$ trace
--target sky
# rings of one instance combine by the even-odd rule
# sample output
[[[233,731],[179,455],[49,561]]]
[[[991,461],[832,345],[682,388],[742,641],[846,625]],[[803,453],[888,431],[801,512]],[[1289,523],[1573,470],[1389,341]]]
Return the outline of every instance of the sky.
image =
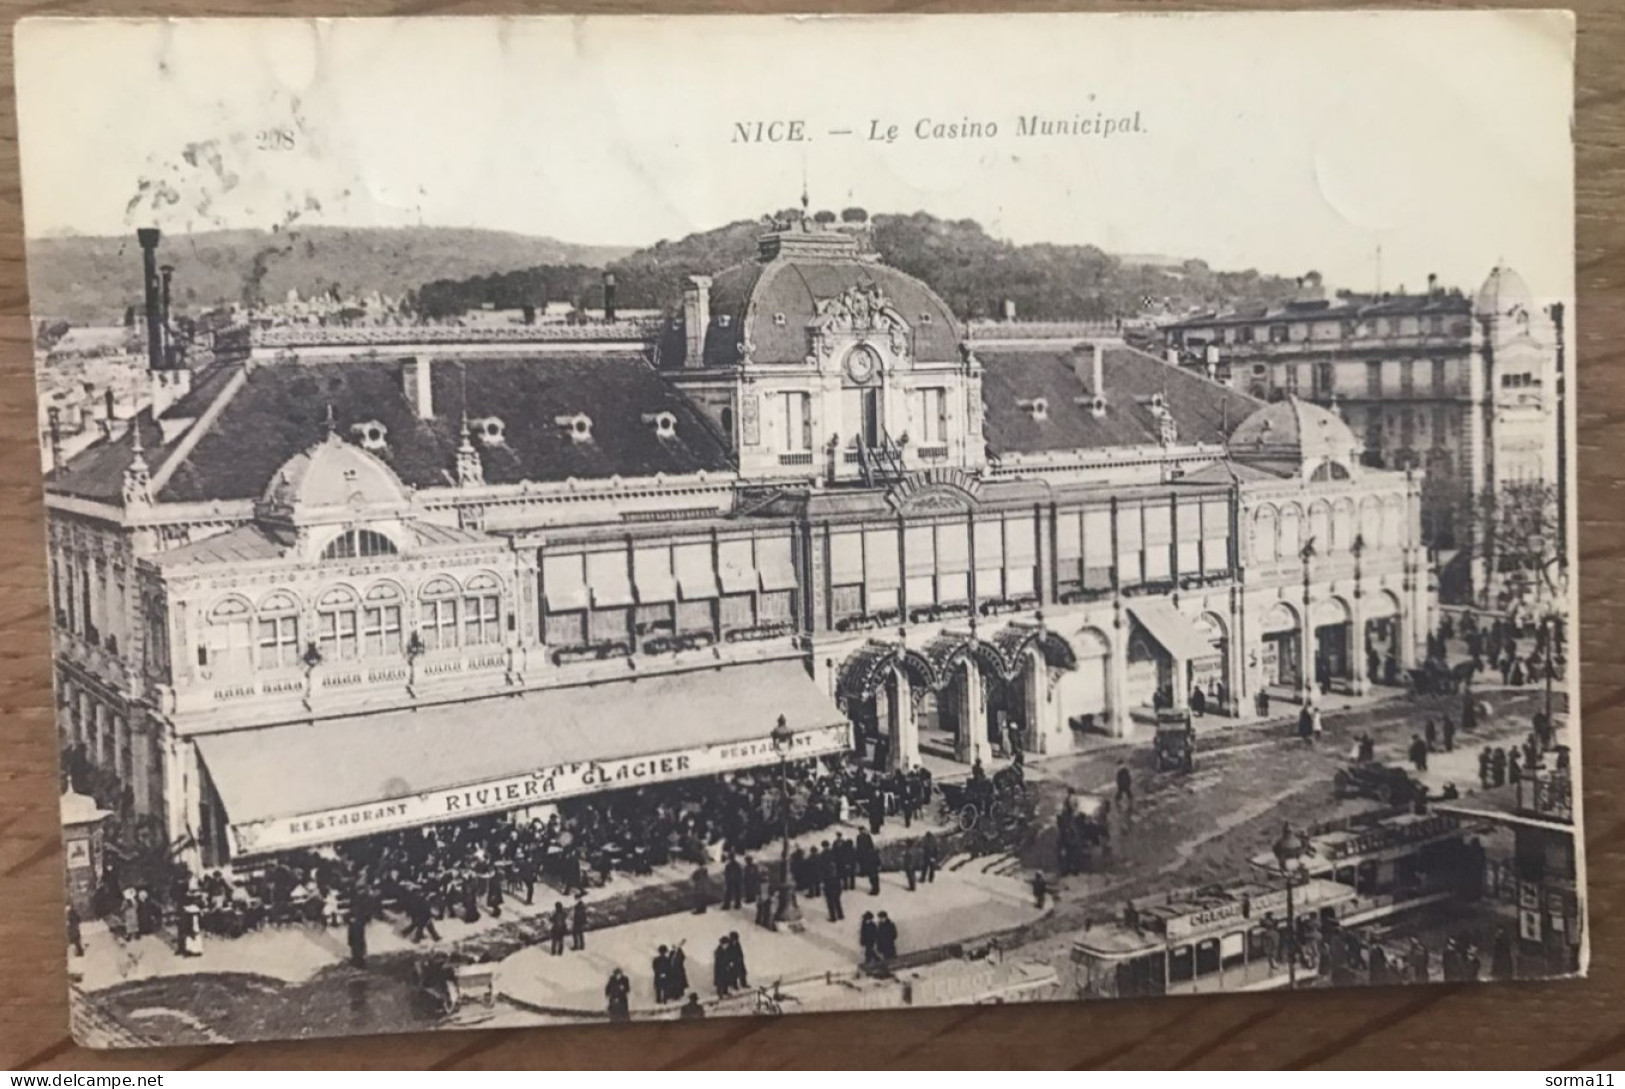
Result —
[[[16,42],[25,221],[29,235],[112,234],[151,224],[173,231],[308,224],[476,226],[595,244],[642,246],[796,204],[805,185],[813,206],[971,218],[1016,243],[1094,244],[1110,252],[1203,258],[1211,265],[1296,275],[1315,268],[1335,287],[1420,289],[1429,273],[1471,292],[1498,261],[1519,269],[1537,297],[1573,297],[1572,19],[1564,12],[1356,12],[1300,14],[277,20],[25,20]],[[1019,118],[1115,120],[1112,134],[1022,136]],[[802,139],[742,140],[739,125],[787,137],[798,120]],[[993,135],[937,139],[937,127],[957,124]]]

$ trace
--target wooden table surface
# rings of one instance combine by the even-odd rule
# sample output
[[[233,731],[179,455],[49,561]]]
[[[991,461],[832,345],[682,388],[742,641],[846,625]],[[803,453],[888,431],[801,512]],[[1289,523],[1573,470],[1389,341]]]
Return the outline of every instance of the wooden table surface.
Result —
[[[1575,119],[1578,165],[1578,315],[1572,357],[1577,364],[1583,744],[1592,955],[1590,979],[1556,984],[1441,986],[1070,1005],[1060,1004],[746,1019],[606,1028],[501,1030],[122,1052],[80,1050],[67,1035],[55,738],[43,549],[43,518],[20,212],[9,33],[0,48],[0,450],[0,690],[0,1069],[437,1067],[465,1069],[529,1067],[1000,1067],[1141,1068],[1471,1067],[1560,1069],[1625,1067],[1625,675],[1625,551],[1617,469],[1625,460],[1625,83],[1625,9],[1616,0],[1582,0],[1579,8],[1579,70]],[[559,10],[543,5],[367,0],[205,0],[111,5],[0,0],[7,15],[456,14]],[[747,0],[670,4],[580,0],[569,10],[606,13],[639,10],[804,10],[818,5]],[[906,4],[866,10],[988,10],[992,5],[971,3]],[[1143,3],[1116,7],[1176,11],[1175,4]],[[1065,4],[1020,4],[1023,10],[1061,10]]]

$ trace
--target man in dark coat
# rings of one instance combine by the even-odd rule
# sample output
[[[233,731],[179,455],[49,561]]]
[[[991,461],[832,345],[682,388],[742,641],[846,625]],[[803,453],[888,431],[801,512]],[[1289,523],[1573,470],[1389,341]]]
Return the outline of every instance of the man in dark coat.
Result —
[[[871,964],[877,961],[877,951],[878,931],[873,912],[865,912],[862,918],[859,935],[865,964]]]
[[[713,985],[718,997],[726,999],[733,991],[733,978],[731,960],[731,950],[726,936],[720,938],[713,955]]]
[[[808,886],[806,859],[805,853],[798,845],[791,853],[789,860],[789,874],[787,879],[792,882],[795,888],[799,891],[805,892]]]
[[[687,1001],[681,1008],[679,1014],[679,1019],[702,1019],[706,1018],[706,1012],[701,1002],[697,992],[690,992]]]
[[[842,889],[848,891],[855,890],[857,867],[857,862],[852,842],[845,839],[842,833],[837,832],[833,845],[830,849]]]
[[[869,830],[871,835],[877,835],[883,825],[885,816],[884,799],[881,793],[877,791],[870,799],[868,809]]]
[[[806,877],[806,886],[804,890],[806,895],[815,896],[823,895],[827,861],[824,856],[827,852],[821,852],[819,846],[814,846],[808,852],[804,862],[804,870]]]
[[[822,886],[830,923],[839,921],[845,917],[841,901],[843,888],[833,851],[825,853],[825,871]]]
[[[565,941],[568,930],[568,914],[562,902],[557,900],[550,919],[550,953],[555,956],[562,955],[565,949]]]
[[[776,929],[774,922],[774,897],[770,885],[762,889],[756,904],[755,925],[770,930]]]
[[[613,970],[605,988],[608,1012],[610,1021],[626,1021],[630,1019],[629,1004],[630,981],[618,967]]]
[[[440,936],[434,924],[430,903],[421,890],[414,888],[406,893],[409,926],[406,935],[413,942],[420,941],[425,933],[433,940],[440,941]]]
[[[1504,926],[1497,929],[1492,952],[1491,974],[1493,979],[1506,980],[1514,978],[1513,946],[1508,931]]]
[[[724,867],[724,894],[722,906],[725,911],[742,906],[743,900],[743,873],[740,863],[731,852],[727,857]]]
[[[669,1000],[675,1001],[690,989],[686,968],[686,954],[683,948],[683,943],[679,942],[669,953],[668,982],[668,994]]]
[[[657,1004],[664,1004],[672,997],[671,976],[671,955],[668,947],[662,944],[658,949],[652,963],[654,995]]]
[[[1447,713],[1443,718],[1442,733],[1443,744],[1445,752],[1453,752],[1456,729],[1453,717]]]
[[[912,842],[907,842],[904,847],[902,858],[902,867],[907,883],[907,891],[915,891],[917,887],[916,879],[918,867],[918,860],[915,847]]]
[[[748,974],[743,948],[737,932],[731,932],[728,937],[730,956],[731,977],[736,988],[744,989],[749,987]]]
[[[897,956],[897,946],[898,932],[895,923],[891,920],[886,912],[880,912],[876,921],[876,945],[877,951],[882,961],[888,960]]]
[[[939,848],[933,831],[928,831],[922,840],[921,849],[922,881],[926,883],[933,883],[937,870],[939,858]]]
[[[356,968],[365,968],[367,963],[368,949],[366,929],[370,913],[370,907],[364,894],[358,890],[352,898],[347,919],[347,935],[351,965]]]
[[[583,894],[578,894],[573,907],[571,931],[571,948],[576,951],[584,951],[584,936],[587,926],[588,914]]]
[[[1409,748],[1409,756],[1414,766],[1417,771],[1427,771],[1428,746],[1419,735],[1413,734],[1413,738]]]
[[[66,922],[68,943],[75,956],[84,957],[84,950],[82,940],[82,929],[80,916],[72,905],[68,905],[66,909]],[[352,939],[352,952],[355,944]]]
[[[746,856],[743,861],[742,868],[742,894],[743,902],[747,904],[754,904],[757,900],[761,890],[761,873],[759,868],[750,856]]]
[[[856,865],[869,881],[869,895],[878,895],[880,890],[880,859],[878,850],[868,831],[859,831],[854,851]]]

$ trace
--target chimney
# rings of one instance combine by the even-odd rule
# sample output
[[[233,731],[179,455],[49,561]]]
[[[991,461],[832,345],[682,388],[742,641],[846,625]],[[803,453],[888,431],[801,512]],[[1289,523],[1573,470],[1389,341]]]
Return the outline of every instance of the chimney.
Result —
[[[1179,365],[1179,350],[1175,347],[1171,346],[1166,349],[1165,360],[1168,365],[1173,366]]]
[[[1092,352],[1092,363],[1091,392],[1093,399],[1092,411],[1095,416],[1099,417],[1105,415],[1106,403],[1104,393],[1103,363],[1104,359],[1104,346],[1098,342],[1091,344]]]
[[[155,252],[161,236],[158,228],[139,228],[137,232],[138,242],[142,250],[145,311],[149,370],[158,371],[165,369],[163,320],[160,283]]]
[[[1002,314],[1004,322],[1014,322],[1016,319],[1016,303],[1011,299],[1004,299],[1002,305]]]
[[[608,323],[616,322],[616,281],[614,273],[606,271],[603,275],[604,305],[604,320]]]
[[[1429,273],[1427,279],[1427,286],[1428,295],[1431,297],[1437,293],[1437,284],[1438,278],[1436,273]]]
[[[103,398],[104,412],[100,427],[103,438],[109,439],[113,437],[116,412],[114,389],[110,386],[105,389]]]
[[[48,410],[48,427],[50,462],[49,468],[54,470],[60,467],[62,463],[62,432],[60,407],[51,405]]]
[[[684,290],[684,320],[686,340],[685,366],[691,368],[704,367],[703,349],[710,320],[709,299],[710,277],[696,275],[688,277],[688,283]]]
[[[426,356],[418,356],[405,362],[402,369],[403,392],[415,415],[421,419],[429,419],[434,417],[434,409],[432,385],[432,367],[430,358]]]

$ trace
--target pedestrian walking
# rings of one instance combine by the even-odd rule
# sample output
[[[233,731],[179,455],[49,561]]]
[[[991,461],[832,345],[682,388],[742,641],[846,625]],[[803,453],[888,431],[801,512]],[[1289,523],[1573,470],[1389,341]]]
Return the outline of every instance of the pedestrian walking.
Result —
[[[1046,879],[1042,871],[1035,871],[1032,880],[1032,885],[1036,909],[1041,911],[1045,908],[1048,892]]]
[[[928,831],[922,840],[921,847],[922,881],[926,883],[933,883],[937,870],[940,851],[933,831]]]
[[[672,995],[671,953],[668,946],[660,945],[652,963],[653,983],[655,1003],[664,1005]]]
[[[577,897],[573,906],[571,925],[571,948],[575,951],[584,951],[584,935],[587,928],[588,914],[583,894],[578,893]]]
[[[871,797],[868,807],[869,831],[871,836],[878,835],[883,825],[885,815],[884,800],[878,792]]]
[[[433,911],[427,898],[421,890],[414,888],[407,895],[407,905],[409,924],[406,935],[414,943],[419,942],[426,933],[433,941],[440,941],[440,936],[434,924]]]
[[[718,944],[713,956],[713,985],[719,999],[728,997],[733,989],[733,980],[731,962],[731,952],[727,938],[725,936],[718,939]]]
[[[84,949],[82,941],[82,928],[80,916],[72,905],[68,905],[66,909],[66,924],[68,944],[74,955],[80,957],[84,957]]]
[[[552,955],[558,956],[563,954],[565,949],[565,939],[568,932],[568,916],[562,901],[556,901],[550,920],[550,951]]]
[[[878,913],[876,921],[876,950],[883,963],[897,956],[898,929],[885,911]]]
[[[1305,742],[1313,742],[1313,725],[1309,707],[1306,703],[1300,710],[1298,718],[1298,734]]]
[[[905,843],[902,858],[902,867],[907,884],[907,889],[911,892],[916,891],[917,885],[917,877],[918,859],[913,842]]]
[[[1408,752],[1410,759],[1417,771],[1424,773],[1427,769],[1428,746],[1419,735],[1414,734]]]
[[[761,892],[762,882],[762,877],[760,869],[751,857],[747,855],[743,860],[742,867],[742,899],[745,904],[755,904]]]
[[[1447,713],[1443,716],[1442,731],[1443,746],[1446,752],[1453,752],[1456,730],[1455,724],[1452,717]]]
[[[863,915],[860,925],[859,939],[863,954],[863,964],[875,964],[878,959],[877,953],[878,931],[877,925],[873,912],[866,911]]]
[[[770,888],[764,886],[756,903],[755,924],[759,927],[770,930],[776,929],[774,924],[773,905],[773,896]]]
[[[724,894],[722,908],[726,910],[741,907],[743,902],[743,871],[739,861],[733,854],[728,853],[724,867]]]
[[[871,896],[878,895],[880,890],[880,858],[878,850],[868,831],[860,831],[855,845],[854,852],[857,867],[869,881],[869,892]]]
[[[356,896],[352,902],[346,925],[348,946],[350,954],[350,963],[354,968],[363,969],[367,966],[368,949],[366,928],[367,924],[367,916]]]
[[[1116,774],[1116,796],[1118,805],[1126,820],[1132,821],[1133,807],[1132,775],[1126,763],[1120,762]]]
[[[605,987],[608,1014],[611,1021],[622,1022],[630,1020],[629,1005],[630,981],[618,966],[613,969]]]
[[[1424,721],[1424,732],[1423,736],[1430,753],[1438,751],[1437,746],[1438,736],[1435,721],[1430,717]]]
[[[1257,715],[1260,719],[1268,719],[1270,710],[1270,700],[1267,691],[1260,689],[1255,697],[1255,707]]]
[[[730,950],[731,977],[736,988],[745,989],[749,988],[748,972],[743,949],[738,932],[730,932],[728,939]]]
[[[1314,742],[1318,744],[1323,738],[1323,719],[1321,707],[1317,704],[1310,706],[1310,715],[1311,735]]]

